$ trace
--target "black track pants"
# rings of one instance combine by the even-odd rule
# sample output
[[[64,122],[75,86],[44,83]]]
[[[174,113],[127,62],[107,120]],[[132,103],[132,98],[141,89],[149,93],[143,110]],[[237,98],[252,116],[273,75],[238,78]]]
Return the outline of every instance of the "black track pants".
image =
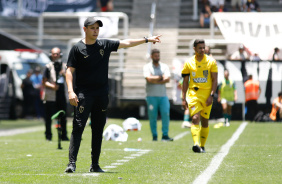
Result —
[[[86,90],[84,91],[79,91],[77,94],[79,102],[77,107],[75,107],[74,111],[73,128],[70,141],[69,152],[69,162],[76,162],[79,149],[81,141],[82,134],[84,130],[86,123],[90,113],[91,113],[91,118],[92,140],[92,153],[91,151],[92,164],[98,164],[101,150],[103,130],[106,122],[106,116],[107,108],[109,100],[108,98],[108,94],[101,96],[94,96]]]

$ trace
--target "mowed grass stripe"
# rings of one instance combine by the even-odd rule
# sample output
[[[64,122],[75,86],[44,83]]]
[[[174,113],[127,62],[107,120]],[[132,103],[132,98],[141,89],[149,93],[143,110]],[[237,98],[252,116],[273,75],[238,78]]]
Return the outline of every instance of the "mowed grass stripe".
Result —
[[[54,138],[52,142],[46,142],[44,138],[44,130],[35,132],[4,137],[0,137],[0,183],[63,183],[105,183],[109,184],[122,183],[152,183],[156,184],[165,183],[191,183],[208,167],[212,160],[218,153],[223,145],[227,142],[242,123],[242,122],[232,122],[230,127],[213,128],[213,124],[211,123],[209,136],[206,146],[207,154],[196,154],[191,150],[193,143],[191,136],[184,136],[176,141],[166,142],[161,142],[161,121],[158,121],[158,129],[159,137],[158,141],[152,141],[152,137],[148,120],[140,120],[142,127],[142,131],[129,131],[128,141],[124,142],[107,141],[103,141],[100,162],[101,168],[109,171],[98,176],[92,176],[88,173],[91,162],[91,130],[90,126],[85,127],[83,138],[78,156],[77,167],[76,173],[70,175],[63,173],[68,163],[68,152],[69,142],[62,142],[63,150],[57,150],[57,132],[55,128],[52,129]],[[281,132],[282,124],[274,123],[249,123],[243,133],[231,148],[216,172],[209,181],[209,184],[214,183],[280,183],[282,170],[282,146],[281,144],[282,136]],[[189,132],[190,130],[181,128],[182,121],[171,121],[169,135],[174,138],[184,132]],[[135,153],[124,151],[126,148],[138,149],[140,153],[145,150],[151,150],[151,151],[136,158],[130,155]],[[9,122],[0,124],[0,130],[3,126],[10,130],[10,124],[20,125],[20,127],[25,127],[24,122]],[[115,124],[122,126],[123,119],[109,119],[106,127],[111,124]],[[114,168],[106,168],[106,166],[111,166],[112,163],[124,163]],[[68,122],[68,132],[71,133],[71,123]],[[119,160],[130,160],[127,162],[122,162]],[[141,142],[136,141],[141,137]],[[35,124],[30,121],[30,125]]]
[[[32,127],[30,128],[24,128],[16,129],[4,130],[0,130],[0,137],[7,136],[11,136],[19,134],[28,133],[39,131],[44,130],[44,127]]]

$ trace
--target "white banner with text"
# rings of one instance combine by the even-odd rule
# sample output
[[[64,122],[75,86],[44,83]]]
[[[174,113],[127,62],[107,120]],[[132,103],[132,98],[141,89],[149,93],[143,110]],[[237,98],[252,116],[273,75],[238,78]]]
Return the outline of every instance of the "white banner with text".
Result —
[[[246,46],[252,53],[258,53],[261,59],[266,60],[273,58],[272,57],[274,47],[282,48],[282,21],[282,13],[278,12],[269,12],[265,13],[259,12],[251,12],[237,13],[221,12],[219,13],[213,13],[213,16],[220,30],[224,37],[228,41],[233,41],[240,42]]]

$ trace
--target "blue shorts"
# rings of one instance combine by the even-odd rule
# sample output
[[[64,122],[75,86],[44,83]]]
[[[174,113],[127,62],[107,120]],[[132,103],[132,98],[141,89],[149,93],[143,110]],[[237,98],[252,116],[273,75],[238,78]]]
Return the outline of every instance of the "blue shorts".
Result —
[[[210,18],[204,18],[204,24],[205,24],[209,25],[210,23]]]

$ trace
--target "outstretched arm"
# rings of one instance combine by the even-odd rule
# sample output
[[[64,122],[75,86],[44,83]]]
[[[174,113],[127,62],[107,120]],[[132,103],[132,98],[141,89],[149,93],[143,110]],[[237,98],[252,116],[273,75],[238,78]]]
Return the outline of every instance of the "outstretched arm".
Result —
[[[118,48],[121,49],[119,48],[124,48],[133,47],[141,44],[146,43],[146,39],[144,38],[140,38],[142,39],[129,39],[121,40]],[[153,42],[155,44],[156,42],[160,43],[161,41],[160,39],[161,35],[157,35],[159,36],[155,36],[149,37],[147,38],[148,42]]]

